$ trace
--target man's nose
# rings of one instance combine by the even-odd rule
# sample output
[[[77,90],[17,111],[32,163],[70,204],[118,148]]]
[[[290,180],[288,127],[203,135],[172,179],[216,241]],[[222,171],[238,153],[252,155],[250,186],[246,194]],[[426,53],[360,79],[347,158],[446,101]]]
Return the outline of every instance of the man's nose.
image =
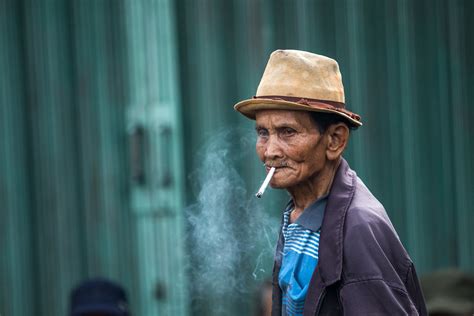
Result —
[[[265,156],[266,160],[273,160],[278,158],[282,158],[282,152],[280,144],[278,138],[272,135],[268,138],[265,150]]]

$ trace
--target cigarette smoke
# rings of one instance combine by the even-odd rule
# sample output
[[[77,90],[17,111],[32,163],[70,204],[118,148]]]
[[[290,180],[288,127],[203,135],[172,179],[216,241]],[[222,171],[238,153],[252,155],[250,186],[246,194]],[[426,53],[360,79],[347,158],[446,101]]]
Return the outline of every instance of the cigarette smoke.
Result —
[[[270,275],[279,224],[279,219],[268,216],[263,210],[262,200],[256,199],[254,194],[255,188],[248,188],[236,168],[243,161],[251,161],[255,159],[254,144],[255,138],[251,133],[239,138],[237,131],[227,131],[218,134],[210,139],[198,156],[199,164],[192,176],[192,180],[198,191],[196,203],[187,209],[188,219],[190,226],[188,240],[191,250],[194,291],[209,301],[208,296],[213,298],[212,304],[214,312],[228,314],[225,308],[229,309],[229,297],[248,297],[264,278]]]

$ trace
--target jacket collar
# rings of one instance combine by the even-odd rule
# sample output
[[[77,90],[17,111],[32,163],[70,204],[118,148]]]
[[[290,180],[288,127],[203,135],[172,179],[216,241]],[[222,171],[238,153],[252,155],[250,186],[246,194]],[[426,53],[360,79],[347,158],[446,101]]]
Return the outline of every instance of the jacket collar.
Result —
[[[319,272],[324,285],[328,286],[340,280],[342,271],[343,251],[343,231],[347,211],[354,195],[355,187],[357,179],[356,173],[350,169],[348,164],[345,159],[341,158],[341,162],[335,175],[331,189],[328,198],[325,214],[323,221],[321,230],[319,254]]]
[[[295,223],[301,226],[314,232],[317,232],[321,227],[327,202],[328,195],[325,195],[314,202],[304,210],[302,214],[298,218]],[[293,210],[294,206],[293,200],[290,201],[286,208],[285,214],[289,213]]]
[[[320,236],[319,259],[318,264],[313,274],[308,288],[307,297],[315,297],[319,299],[313,299],[305,301],[303,315],[314,315],[316,314],[325,288],[341,280],[343,255],[343,231],[347,211],[354,195],[355,187],[357,179],[356,173],[350,169],[348,163],[341,157],[341,162],[335,175],[331,189],[329,194]]]
[[[296,223],[316,233],[321,227],[324,215],[324,211],[326,206],[327,201],[327,197],[325,196],[320,198],[314,202],[301,214],[296,221]]]

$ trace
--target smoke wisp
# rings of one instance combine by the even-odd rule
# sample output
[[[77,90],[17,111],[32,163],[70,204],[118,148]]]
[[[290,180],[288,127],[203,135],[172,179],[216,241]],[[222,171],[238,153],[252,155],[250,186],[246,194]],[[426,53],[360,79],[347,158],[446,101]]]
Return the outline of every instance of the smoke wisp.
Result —
[[[227,131],[218,134],[210,139],[199,154],[199,164],[192,176],[192,180],[197,189],[197,202],[187,209],[190,230],[188,238],[192,256],[192,272],[195,288],[198,293],[216,298],[223,298],[238,295],[248,295],[269,273],[271,268],[264,264],[272,261],[279,221],[267,215],[263,210],[262,200],[255,198],[254,188],[248,188],[236,167],[254,154],[254,136],[250,134],[242,137],[235,131]]]

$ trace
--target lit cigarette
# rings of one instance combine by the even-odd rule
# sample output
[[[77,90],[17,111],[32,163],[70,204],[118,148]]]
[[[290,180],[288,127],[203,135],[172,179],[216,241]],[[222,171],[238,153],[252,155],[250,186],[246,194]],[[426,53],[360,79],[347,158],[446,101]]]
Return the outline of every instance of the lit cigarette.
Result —
[[[265,191],[270,181],[273,176],[276,169],[275,167],[272,167],[268,173],[265,179],[260,188],[256,194],[257,199],[258,198],[262,198],[261,197]]]

